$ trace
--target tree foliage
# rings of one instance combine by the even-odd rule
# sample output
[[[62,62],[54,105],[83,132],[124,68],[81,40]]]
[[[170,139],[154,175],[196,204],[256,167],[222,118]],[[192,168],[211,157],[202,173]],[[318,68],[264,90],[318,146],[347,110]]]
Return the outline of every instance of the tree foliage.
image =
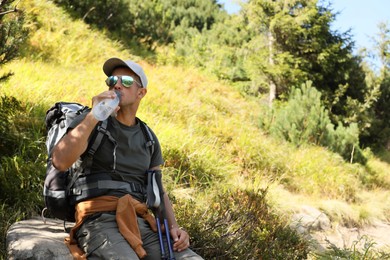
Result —
[[[270,132],[284,139],[297,145],[308,143],[318,145],[320,145],[326,137],[326,130],[329,124],[331,124],[328,113],[321,101],[321,94],[313,87],[311,82],[307,82],[306,84],[302,84],[301,88],[293,88],[291,95],[287,103],[277,112],[274,124],[270,127]]]
[[[19,55],[19,48],[27,38],[28,32],[24,27],[24,13],[17,9],[15,1],[11,0],[9,1],[1,1],[0,4],[0,67],[6,63],[10,61]],[[11,71],[0,76],[0,82],[7,79],[8,77],[12,75]]]
[[[379,32],[376,41],[376,55],[380,62],[380,66],[379,76],[375,77],[371,75],[372,81],[371,85],[378,90],[378,94],[373,106],[374,114],[372,121],[368,128],[367,133],[363,136],[363,140],[367,145],[372,144],[376,144],[376,146],[381,146],[390,149],[390,30],[389,25],[385,23],[381,23],[379,26]]]
[[[244,8],[250,28],[258,33],[248,44],[249,57],[247,65],[252,68],[249,75],[261,82],[274,82],[277,87],[277,96],[283,99],[287,98],[290,89],[294,86],[299,85],[309,80],[323,92],[323,99],[329,111],[336,115],[346,115],[347,101],[348,97],[361,101],[364,88],[364,74],[359,67],[359,60],[352,55],[353,42],[348,32],[343,34],[331,31],[330,27],[335,18],[330,9],[325,6],[319,5],[317,0],[281,0],[277,1],[261,0],[252,0]],[[341,93],[336,97],[334,93]],[[341,87],[344,91],[339,90]]]
[[[306,82],[306,84],[302,84],[301,88],[293,88],[287,104],[277,111],[274,122],[270,128],[271,134],[282,138],[298,146],[305,144],[312,144],[326,147],[339,154],[347,161],[365,163],[366,160],[362,154],[359,144],[359,130],[356,122],[345,127],[341,121],[336,126],[331,122],[328,111],[321,100],[321,93],[313,86],[311,82]]]
[[[253,0],[244,5],[242,14],[249,30],[253,34],[243,47],[246,57],[244,65],[245,71],[251,81],[252,89],[258,90],[264,93],[268,90],[270,102],[275,98],[286,101],[293,86],[298,86],[309,80],[321,93],[321,100],[328,111],[331,122],[335,125],[342,123],[345,127],[356,123],[360,134],[365,134],[373,122],[375,115],[374,109],[380,94],[376,85],[367,85],[365,72],[362,65],[362,57],[353,54],[354,43],[349,31],[345,32],[331,31],[331,25],[338,15],[333,13],[331,7],[325,3],[317,0]]]
[[[220,11],[220,7],[216,1],[202,0],[198,1],[190,0],[183,1],[173,0],[138,1],[134,0],[102,0],[98,1],[90,0],[85,1],[63,0],[55,0],[55,2],[70,11],[73,16],[84,19],[89,24],[91,24],[101,29],[105,29],[112,35],[126,44],[130,42],[137,43],[153,50],[157,45],[166,45],[174,41],[176,30],[191,28],[195,28],[199,32],[210,28],[213,23],[217,20],[216,15]]]

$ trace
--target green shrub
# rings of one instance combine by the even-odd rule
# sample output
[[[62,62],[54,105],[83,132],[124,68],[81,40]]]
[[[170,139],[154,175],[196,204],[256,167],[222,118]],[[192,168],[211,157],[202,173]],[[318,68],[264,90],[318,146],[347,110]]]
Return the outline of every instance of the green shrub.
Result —
[[[333,151],[339,154],[346,160],[350,161],[351,163],[356,161],[357,162],[365,164],[367,160],[365,158],[359,145],[359,131],[357,123],[351,123],[347,128],[340,122],[336,128],[333,127],[333,125],[327,125],[327,138],[321,142],[321,145],[328,147]]]
[[[308,253],[308,244],[297,233],[286,226],[279,216],[271,210],[266,201],[267,190],[252,191],[248,190],[236,190],[232,191],[222,191],[212,198],[205,209],[196,206],[195,201],[176,200],[175,210],[178,219],[183,228],[187,230],[191,236],[192,248],[206,259],[305,259]]]
[[[275,122],[271,127],[271,133],[299,146],[304,143],[319,144],[323,138],[324,133],[326,133],[326,127],[331,123],[327,112],[321,102],[321,93],[312,86],[310,81],[305,84],[302,84],[301,88],[293,88],[292,92],[287,104],[276,114]]]
[[[320,260],[333,259],[343,259],[360,260],[383,259],[390,259],[390,254],[375,247],[375,242],[368,238],[364,236],[358,240],[353,243],[350,248],[339,248],[335,245],[329,242],[328,243],[328,247],[326,251],[322,253],[317,253],[316,258]],[[360,244],[363,246],[359,247],[359,245]]]
[[[23,11],[16,7],[19,3],[19,1],[9,0],[7,1],[0,1],[0,54],[1,52],[0,61],[0,67],[4,65],[14,59],[19,55],[19,50],[26,40],[28,36],[27,26],[25,26],[25,16]],[[10,77],[14,73],[10,72],[3,73],[3,70],[0,76],[0,82],[4,81]]]
[[[1,237],[0,241],[1,253],[0,258],[5,255],[5,238],[7,230],[12,223],[38,213],[42,208],[43,204],[42,195],[42,189],[43,179],[45,175],[45,166],[46,152],[44,147],[43,136],[44,131],[42,109],[38,107],[34,107],[30,108],[13,97],[2,96],[0,104],[0,118],[1,122],[0,127],[0,201],[0,229]]]
[[[128,20],[135,18],[130,15],[128,5],[125,1],[121,0],[95,1],[88,0],[86,1],[78,1],[58,0],[53,1],[58,5],[64,7],[75,19],[82,18],[86,23],[94,25],[100,29],[106,28],[110,31],[120,30],[123,25],[128,26]]]
[[[270,127],[270,131],[273,135],[288,141],[298,146],[305,144],[312,144],[327,147],[334,152],[339,154],[347,161],[365,163],[366,161],[359,146],[359,130],[357,124],[353,123],[346,127],[340,122],[337,127],[332,124],[328,113],[321,101],[321,93],[313,87],[309,80],[299,88],[293,88],[291,94],[287,103],[276,112],[274,121]]]
[[[0,132],[1,136],[0,141],[0,156],[10,156],[18,145],[18,139],[19,134],[15,126],[14,121],[16,117],[15,112],[21,110],[21,104],[16,98],[3,96],[2,95],[0,103]]]

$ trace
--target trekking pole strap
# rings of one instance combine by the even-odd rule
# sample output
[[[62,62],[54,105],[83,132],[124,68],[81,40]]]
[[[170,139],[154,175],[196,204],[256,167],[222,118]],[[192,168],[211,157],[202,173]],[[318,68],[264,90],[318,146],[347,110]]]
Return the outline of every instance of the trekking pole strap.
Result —
[[[164,199],[164,192],[162,184],[162,177],[161,170],[155,170],[153,171],[147,171],[147,206],[152,209],[155,216],[157,225],[160,243],[161,251],[161,255],[162,259],[175,260],[173,249],[166,212],[165,204]],[[165,229],[166,240],[164,242],[162,235],[161,224],[161,220],[164,225]],[[164,246],[165,242],[167,247],[168,251],[167,253]]]
[[[155,171],[147,171],[147,204],[148,208],[154,209],[158,209],[161,205],[163,198],[160,188],[162,189],[161,182],[161,171],[157,171],[153,170]]]

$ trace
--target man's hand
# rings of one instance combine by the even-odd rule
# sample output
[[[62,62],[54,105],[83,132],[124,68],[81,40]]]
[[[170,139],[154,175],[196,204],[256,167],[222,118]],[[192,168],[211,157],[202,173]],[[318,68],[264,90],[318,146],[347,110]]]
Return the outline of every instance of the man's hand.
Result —
[[[173,241],[173,250],[179,252],[180,252],[188,248],[190,244],[189,237],[188,233],[184,230],[181,229],[177,227],[174,227],[170,229],[170,233],[172,237]]]

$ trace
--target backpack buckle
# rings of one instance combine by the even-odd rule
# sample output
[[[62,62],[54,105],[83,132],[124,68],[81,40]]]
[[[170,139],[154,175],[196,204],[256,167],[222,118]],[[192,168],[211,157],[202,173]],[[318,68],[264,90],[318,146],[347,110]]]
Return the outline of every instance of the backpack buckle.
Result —
[[[108,132],[106,128],[105,128],[100,125],[97,127],[97,129],[98,131],[104,134],[106,134]]]

